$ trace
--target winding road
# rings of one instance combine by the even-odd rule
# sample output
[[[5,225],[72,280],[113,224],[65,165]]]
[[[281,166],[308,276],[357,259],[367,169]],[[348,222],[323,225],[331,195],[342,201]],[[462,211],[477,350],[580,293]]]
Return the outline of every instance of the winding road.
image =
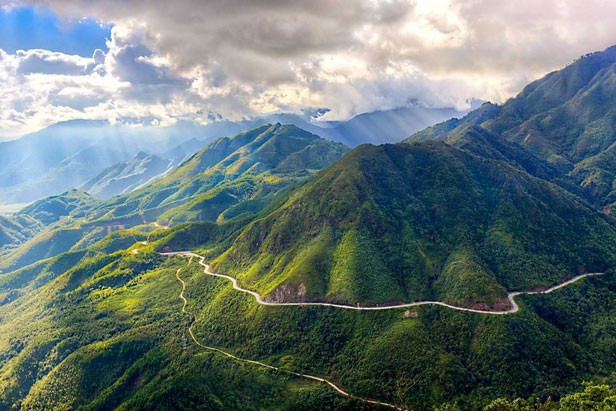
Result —
[[[308,379],[326,384],[338,393],[344,396],[358,400],[367,403],[381,406],[401,411],[407,410],[405,408],[392,404],[354,395],[344,390],[332,382],[324,378],[307,374],[297,372],[286,369],[273,366],[262,362],[241,358],[218,348],[202,344],[195,336],[193,332],[194,321],[197,319],[193,314],[189,313],[186,309],[188,301],[184,294],[186,290],[186,282],[180,277],[180,273],[183,267],[180,267],[175,274],[177,280],[181,283],[182,287],[179,297],[183,301],[182,312],[191,316],[191,324],[188,328],[188,332],[191,338],[196,345],[204,349],[218,353],[237,361],[262,367],[272,370],[289,374],[293,376]],[[195,254],[175,253],[166,253],[163,255],[184,255],[190,257],[188,265],[190,265],[194,256],[201,258],[201,266],[204,258]]]
[[[380,306],[357,306],[342,304],[315,302],[281,302],[283,303],[265,301],[257,292],[240,287],[236,278],[226,275],[212,272],[209,265],[205,263],[205,257],[192,252],[169,252],[160,254],[166,256],[182,255],[182,256],[200,259],[199,264],[204,267],[204,273],[211,276],[224,278],[232,282],[233,288],[241,292],[253,296],[258,304],[266,306],[320,306],[361,311],[368,311],[385,310],[407,308],[425,305],[437,305],[456,310],[475,313],[493,315],[505,315],[515,313],[519,311],[519,307],[514,298],[523,294],[547,294],[576,282],[586,277],[603,275],[605,273],[588,273],[577,276],[565,282],[542,291],[528,291],[512,292],[508,293],[507,297],[511,305],[511,308],[501,311],[475,309],[457,306],[438,301],[422,301],[392,305]]]
[[[188,266],[197,257],[200,265],[204,267],[204,273],[210,276],[224,278],[231,281],[234,289],[253,296],[258,304],[266,306],[321,306],[363,311],[396,309],[427,305],[438,305],[457,310],[475,313],[494,315],[512,314],[519,311],[519,307],[514,298],[522,294],[547,294],[576,282],[586,277],[603,275],[605,273],[588,273],[577,276],[565,282],[542,291],[512,292],[508,293],[508,299],[511,304],[511,308],[505,311],[479,310],[456,306],[437,301],[424,301],[388,306],[371,306],[365,307],[340,304],[311,302],[285,303],[279,303],[264,301],[258,293],[239,286],[236,278],[212,272],[209,265],[205,263],[205,257],[192,252],[169,252],[160,254],[164,256],[180,256],[189,257]],[[194,335],[193,328],[196,317],[186,309],[189,300],[185,297],[186,283],[180,276],[181,266],[176,272],[175,276],[182,286],[179,296],[183,303],[182,312],[191,316],[191,323],[188,329],[188,333],[195,344],[201,348],[221,354],[236,361],[258,366],[268,369],[327,384],[331,388],[341,395],[367,403],[402,411],[407,409],[397,405],[376,400],[351,394],[325,378],[297,372],[273,366],[262,362],[241,358],[216,347],[208,346],[200,342]]]

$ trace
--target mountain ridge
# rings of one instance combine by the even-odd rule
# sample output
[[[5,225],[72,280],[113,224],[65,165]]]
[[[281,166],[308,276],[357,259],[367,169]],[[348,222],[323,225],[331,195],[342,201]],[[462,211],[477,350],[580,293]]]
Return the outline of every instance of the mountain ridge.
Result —
[[[414,106],[361,114],[346,121],[331,122],[308,119],[299,115],[282,113],[266,115],[248,120],[234,121],[217,121],[204,125],[195,121],[181,120],[169,127],[132,127],[120,125],[111,125],[101,120],[75,120],[59,123],[14,140],[0,142],[0,187],[4,187],[4,193],[0,198],[0,202],[5,204],[30,202],[80,186],[87,187],[87,180],[94,179],[108,168],[121,167],[119,163],[127,162],[140,151],[174,161],[174,166],[216,138],[235,135],[267,124],[279,122],[296,126],[321,137],[350,146],[355,146],[362,143],[378,143],[398,141],[418,130],[453,116],[460,117],[467,112],[450,108],[442,109]],[[120,193],[111,191],[105,197]],[[33,155],[24,157],[25,152]]]
[[[561,70],[553,72],[525,87],[523,91],[500,106],[486,104],[459,120],[451,120],[429,128],[408,138],[406,142],[424,141],[432,139],[447,140],[447,135],[471,124],[482,128],[524,148],[529,152],[560,170],[561,179],[568,179],[579,185],[587,199],[606,212],[614,208],[616,196],[616,175],[613,164],[616,136],[616,112],[613,108],[616,104],[616,47],[611,47],[602,52],[590,53]]]
[[[542,278],[552,278],[555,283],[561,275],[576,273],[581,262],[549,263],[555,254],[587,256],[590,269],[611,267],[614,262],[614,247],[609,245],[616,232],[611,224],[582,200],[560,188],[501,161],[477,156],[438,141],[408,145],[360,146],[334,165],[296,191],[284,205],[250,224],[225,253],[213,262],[214,268],[238,277],[240,281],[275,301],[280,298],[349,303],[386,303],[396,301],[416,301],[453,292],[451,297],[468,304],[501,304],[505,291],[540,286]],[[578,235],[590,237],[559,244],[571,224],[578,225]],[[533,237],[540,238],[549,245],[528,247]],[[452,286],[462,283],[471,288],[463,288],[456,296]],[[523,227],[515,221],[532,221],[534,227]],[[497,253],[513,253],[515,257],[504,258]],[[592,238],[593,245],[583,245]],[[599,245],[603,252],[592,250]]]
[[[266,200],[311,174],[310,168],[317,170],[330,164],[347,150],[343,146],[326,140],[293,126],[276,124],[263,126],[231,137],[223,137],[209,144],[159,181],[130,194],[112,199],[99,208],[92,210],[103,219],[123,219],[147,209],[150,220],[163,215],[166,223],[178,219],[185,222],[189,214],[206,209],[208,204],[222,212],[249,199],[255,208],[251,213],[262,208]],[[187,208],[173,217],[171,209],[187,203]],[[221,214],[208,213],[206,220],[216,220]]]

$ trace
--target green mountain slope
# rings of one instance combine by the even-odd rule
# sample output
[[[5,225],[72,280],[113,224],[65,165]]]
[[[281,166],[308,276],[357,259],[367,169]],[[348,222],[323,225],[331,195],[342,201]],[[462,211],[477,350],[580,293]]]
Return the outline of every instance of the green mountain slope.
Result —
[[[89,209],[103,203],[100,199],[96,198],[85,192],[79,190],[73,189],[57,196],[53,196],[37,201],[22,209],[18,214],[32,217],[38,220],[45,225],[49,225],[58,221],[63,217],[72,216],[76,218],[82,218],[86,216]]]
[[[0,260],[0,272],[9,272],[74,249],[84,249],[89,245],[103,238],[107,233],[102,229],[95,229],[75,227],[69,227],[50,230],[41,232],[23,244],[2,256]]]
[[[276,301],[310,300],[371,304],[431,299],[472,306],[503,306],[505,290],[525,289],[549,285],[579,272],[600,271],[613,266],[616,261],[616,230],[610,222],[580,199],[555,185],[534,177],[506,161],[480,157],[439,142],[409,145],[361,146],[298,190],[280,207],[251,223],[224,254],[215,261],[216,269],[239,277],[241,283]]]
[[[432,139],[444,142],[455,147],[479,156],[505,162],[510,165],[525,171],[534,176],[557,184],[576,195],[583,197],[585,193],[583,189],[577,185],[575,181],[563,173],[559,168],[534,154],[519,144],[507,140],[501,136],[471,123],[463,123],[447,132]]]
[[[195,155],[162,180],[134,192],[103,201],[77,189],[38,201],[20,211],[20,218],[32,218],[42,222],[46,228],[19,247],[0,256],[0,270],[11,271],[66,251],[83,249],[112,231],[146,224],[158,220],[166,224],[176,224],[188,221],[225,221],[233,219],[244,221],[251,218],[289,189],[340,158],[348,150],[343,145],[325,140],[292,126],[266,125],[238,136],[217,140]]]
[[[601,52],[593,53],[578,60],[562,70],[551,73],[527,86],[519,95],[500,106],[487,104],[460,120],[451,120],[418,133],[406,140],[410,142],[432,139],[447,139],[447,134],[470,124],[479,126],[525,148],[539,158],[552,164],[565,176],[572,179],[584,188],[588,197],[599,206],[611,208],[615,200],[616,181],[614,177],[613,154],[616,135],[616,46]]]
[[[106,236],[106,231],[101,228],[85,228],[74,222],[85,219],[89,209],[102,203],[102,201],[84,192],[77,190],[71,190],[65,193],[34,202],[21,210],[13,216],[5,217],[0,217],[0,247],[4,249],[0,256],[0,273],[13,271],[47,258],[52,257],[75,248],[84,248]]]
[[[608,348],[616,344],[612,326],[616,307],[605,301],[615,301],[614,275],[589,279],[554,295],[521,297],[522,312],[509,316],[491,316],[453,311],[439,306],[376,312],[356,312],[319,307],[259,307],[250,296],[235,292],[226,281],[203,275],[196,262],[181,257],[163,258],[150,251],[159,244],[137,245],[138,252],[95,247],[88,253],[69,253],[20,271],[7,282],[0,282],[0,296],[8,296],[0,306],[0,408],[31,410],[56,409],[194,409],[373,410],[384,409],[338,395],[329,386],[237,361],[196,346],[186,329],[194,321],[194,336],[201,344],[217,347],[243,358],[254,359],[285,369],[323,376],[357,395],[374,398],[418,410],[431,410],[434,405],[456,402],[463,410],[480,409],[497,397],[554,396],[577,389],[582,379],[611,372],[616,360]],[[187,314],[183,314],[177,271],[186,284]]]
[[[36,234],[41,226],[40,222],[28,216],[0,216],[0,250],[4,250],[21,244]]]
[[[162,221],[169,223],[200,220],[215,221],[219,218],[225,218],[225,211],[230,216],[258,212],[277,195],[340,158],[347,150],[343,145],[325,140],[293,126],[276,124],[263,126],[230,138],[222,138],[210,144],[163,179],[149,186],[124,196],[118,196],[92,211],[101,220],[138,221],[155,219],[162,215]]]

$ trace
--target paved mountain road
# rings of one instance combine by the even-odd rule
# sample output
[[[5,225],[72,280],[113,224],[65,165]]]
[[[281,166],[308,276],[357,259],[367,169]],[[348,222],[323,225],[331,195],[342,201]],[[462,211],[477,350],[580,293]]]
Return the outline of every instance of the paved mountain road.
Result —
[[[272,370],[289,374],[298,377],[308,379],[326,384],[338,393],[344,396],[358,400],[367,403],[381,406],[401,411],[407,410],[405,408],[392,404],[354,395],[344,390],[332,382],[324,378],[307,374],[297,372],[282,368],[277,367],[257,361],[241,358],[218,348],[202,344],[195,336],[193,332],[194,321],[197,319],[193,314],[189,313],[186,309],[188,301],[184,294],[186,290],[186,282],[179,276],[182,268],[178,268],[175,275],[177,280],[181,283],[182,287],[179,297],[183,301],[182,312],[191,316],[191,323],[188,328],[188,332],[191,338],[196,345],[207,350],[215,352],[237,361],[262,367]],[[195,255],[191,255],[188,265],[190,265]]]
[[[456,306],[436,301],[425,301],[386,306],[374,306],[366,307],[329,303],[306,302],[302,303],[277,303],[264,301],[260,295],[256,292],[240,287],[236,279],[227,275],[212,272],[209,265],[205,263],[205,257],[191,252],[169,252],[160,254],[166,256],[173,256],[177,255],[189,257],[188,266],[197,257],[200,265],[204,267],[204,273],[210,276],[224,278],[231,281],[234,289],[253,296],[259,304],[267,306],[321,306],[363,311],[384,310],[406,308],[424,305],[438,305],[457,310],[475,313],[494,315],[512,314],[519,311],[519,307],[514,298],[522,294],[547,294],[590,276],[602,275],[605,273],[588,273],[577,276],[565,282],[542,291],[514,292],[508,293],[508,299],[511,304],[511,308],[505,311],[479,310]],[[236,361],[263,367],[272,370],[289,374],[298,377],[324,383],[341,395],[367,403],[402,411],[406,410],[405,407],[351,394],[325,378],[297,372],[277,367],[261,362],[238,357],[219,348],[208,346],[200,342],[194,334],[193,328],[196,317],[187,311],[188,300],[185,296],[186,282],[180,277],[181,267],[176,272],[176,279],[181,283],[182,287],[179,297],[183,301],[182,312],[191,316],[191,321],[188,332],[194,343],[201,348],[221,354]]]
[[[379,306],[356,306],[343,304],[312,302],[285,302],[281,303],[264,301],[262,297],[257,292],[246,289],[238,285],[237,279],[227,275],[212,272],[209,265],[205,263],[205,257],[191,252],[171,252],[169,253],[160,253],[167,256],[180,255],[188,257],[200,258],[199,264],[203,266],[205,274],[216,277],[224,278],[232,282],[233,288],[239,291],[253,296],[258,304],[269,306],[320,306],[362,311],[388,310],[393,309],[407,308],[425,305],[437,305],[460,311],[492,315],[505,315],[515,313],[519,311],[519,307],[514,298],[523,294],[547,294],[578,281],[586,277],[603,275],[605,273],[588,273],[577,276],[563,283],[542,291],[512,292],[508,293],[508,299],[511,304],[511,308],[503,311],[483,310],[461,307],[438,301],[423,301],[393,305]]]

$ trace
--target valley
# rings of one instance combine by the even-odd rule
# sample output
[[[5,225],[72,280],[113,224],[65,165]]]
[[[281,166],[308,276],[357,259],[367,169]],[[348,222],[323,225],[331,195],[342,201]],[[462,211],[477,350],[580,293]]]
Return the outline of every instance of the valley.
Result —
[[[140,128],[116,127],[136,138],[129,143],[111,132],[106,124],[85,122],[64,124],[0,147],[4,177],[27,171],[26,187],[12,179],[3,202],[28,200],[24,207],[0,218],[0,410],[164,410],[168,409],[261,410],[571,411],[579,399],[608,411],[613,404],[616,363],[616,223],[613,212],[613,148],[616,143],[612,112],[616,59],[615,48],[588,55],[536,81],[501,106],[487,102],[469,113],[411,108],[363,114],[348,121],[315,124],[283,114],[236,122],[214,122],[208,127],[180,121],[174,127],[148,137]],[[67,143],[38,168],[27,164],[55,142]],[[88,131],[83,148],[70,142]],[[58,194],[40,196],[37,186]],[[47,187],[48,170],[57,184]],[[42,147],[22,148],[31,140]],[[401,133],[420,124],[430,127]],[[376,127],[385,118],[393,124]]]

